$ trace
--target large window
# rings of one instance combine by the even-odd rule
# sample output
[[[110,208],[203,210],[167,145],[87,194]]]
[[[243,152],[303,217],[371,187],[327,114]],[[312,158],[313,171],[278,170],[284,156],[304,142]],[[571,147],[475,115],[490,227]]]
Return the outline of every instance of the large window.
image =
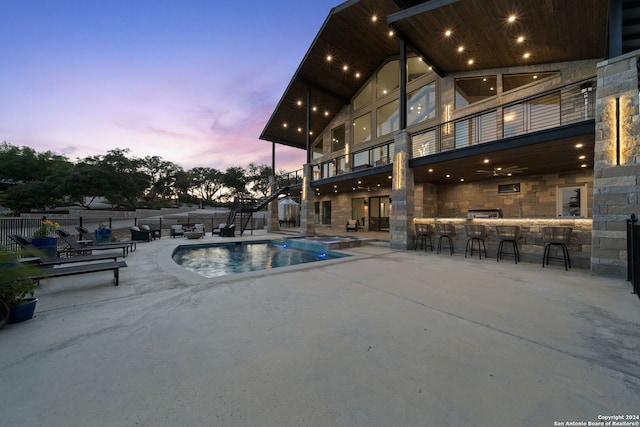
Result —
[[[455,84],[456,95],[455,104],[456,108],[460,108],[480,101],[490,97],[496,95],[496,84],[497,80],[495,75],[493,76],[488,76],[468,78],[456,79]]]
[[[358,95],[354,98],[353,103],[353,110],[357,110],[371,103],[372,99],[372,81],[370,80],[364,87]]]
[[[399,129],[399,101],[397,99],[377,109],[377,136],[386,135]]]
[[[435,83],[431,83],[409,94],[407,101],[407,127],[416,124],[425,120],[435,118],[436,110],[436,92]]]
[[[559,74],[559,72],[555,71],[551,72],[527,73],[518,74],[503,75],[503,92],[505,92],[537,81],[544,78]]]
[[[407,83],[417,79],[430,71],[428,66],[423,62],[421,58],[417,57],[410,57],[407,61]]]
[[[323,156],[323,141],[322,136],[312,147],[312,159],[317,159]]]
[[[334,152],[341,150],[345,148],[345,127],[346,126],[342,125],[335,128],[331,131],[332,140],[331,147],[331,151]]]
[[[399,61],[395,60],[384,65],[377,74],[376,79],[376,92],[377,98],[380,98],[390,94],[390,93],[399,88]]]
[[[371,113],[366,114],[353,120],[353,141],[354,145],[358,145],[371,140],[372,136],[371,125]]]
[[[331,201],[323,201],[322,204],[322,224],[331,224]]]

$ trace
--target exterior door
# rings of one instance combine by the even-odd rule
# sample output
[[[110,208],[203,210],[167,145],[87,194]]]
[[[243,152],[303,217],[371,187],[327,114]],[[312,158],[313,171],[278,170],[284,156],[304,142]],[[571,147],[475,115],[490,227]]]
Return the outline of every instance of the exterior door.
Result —
[[[390,196],[383,196],[379,197],[369,197],[369,231],[389,231],[390,227],[389,223],[390,211]]]

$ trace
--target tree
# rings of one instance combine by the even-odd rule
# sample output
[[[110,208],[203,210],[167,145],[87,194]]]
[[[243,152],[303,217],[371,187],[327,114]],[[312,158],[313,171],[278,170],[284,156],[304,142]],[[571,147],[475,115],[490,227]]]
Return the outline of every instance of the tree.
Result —
[[[165,160],[158,156],[146,156],[141,163],[141,171],[145,173],[150,179],[150,185],[147,192],[150,201],[154,201],[160,199],[165,200],[177,195],[175,187],[176,177],[179,172],[183,172],[182,168],[176,164]]]
[[[27,147],[17,147],[6,142],[0,143],[0,180],[5,180],[17,182],[25,182],[37,180],[45,180],[57,170],[70,170],[73,165],[66,157],[48,151],[41,153],[37,153],[34,149]]]
[[[231,191],[231,195],[235,195],[242,194],[246,192],[247,179],[246,172],[242,167],[236,166],[227,169],[224,174],[222,180],[225,186]]]
[[[224,187],[223,176],[221,172],[213,168],[197,167],[190,170],[189,173],[191,180],[191,184],[190,189],[195,196],[206,202],[213,201],[216,193],[217,193]]]
[[[268,197],[270,190],[270,181],[272,174],[272,168],[266,165],[257,165],[250,163],[248,168],[249,170],[248,179],[248,183],[252,191],[259,194],[262,197]]]

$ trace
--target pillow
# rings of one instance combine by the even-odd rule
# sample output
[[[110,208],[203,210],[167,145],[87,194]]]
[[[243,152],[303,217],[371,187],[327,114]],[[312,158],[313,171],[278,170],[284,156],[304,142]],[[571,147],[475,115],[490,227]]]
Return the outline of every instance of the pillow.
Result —
[[[146,231],[151,231],[149,226],[147,225],[140,225],[139,229]]]
[[[139,227],[135,226],[133,226],[129,228],[131,229],[129,230],[136,231],[141,231]]]

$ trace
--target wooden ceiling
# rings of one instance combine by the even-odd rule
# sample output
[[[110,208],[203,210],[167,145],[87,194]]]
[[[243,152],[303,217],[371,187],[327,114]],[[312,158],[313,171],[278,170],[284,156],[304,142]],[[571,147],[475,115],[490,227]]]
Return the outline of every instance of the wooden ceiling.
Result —
[[[411,0],[350,0],[332,9],[295,73],[261,135],[261,139],[304,149],[307,143],[307,93],[310,93],[310,104],[313,108],[309,127],[312,141],[350,100],[367,80],[388,57],[400,55],[399,33],[403,36],[413,50],[428,61],[441,74],[523,65],[600,58],[607,57],[608,0],[546,0],[542,1],[484,0],[433,0],[422,2]],[[445,4],[426,12],[420,12],[426,8]],[[510,24],[508,18],[512,14],[517,18]],[[445,30],[452,30],[451,36],[445,37]],[[518,36],[524,36],[524,42],[517,43]],[[389,36],[390,26],[396,33]],[[463,46],[463,51],[459,54],[458,46]]]

